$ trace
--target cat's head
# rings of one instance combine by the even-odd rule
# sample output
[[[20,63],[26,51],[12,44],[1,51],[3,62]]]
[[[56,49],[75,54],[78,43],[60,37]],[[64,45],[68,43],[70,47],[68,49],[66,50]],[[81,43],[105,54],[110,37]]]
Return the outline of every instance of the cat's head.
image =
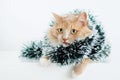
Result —
[[[51,43],[59,45],[60,44],[66,46],[70,44],[76,40],[81,39],[83,39],[90,35],[92,32],[88,27],[87,14],[84,12],[80,13],[82,14],[74,15],[72,14],[64,16],[60,16],[54,13],[53,14],[53,15],[55,19],[55,25],[49,30],[48,37],[50,39]]]

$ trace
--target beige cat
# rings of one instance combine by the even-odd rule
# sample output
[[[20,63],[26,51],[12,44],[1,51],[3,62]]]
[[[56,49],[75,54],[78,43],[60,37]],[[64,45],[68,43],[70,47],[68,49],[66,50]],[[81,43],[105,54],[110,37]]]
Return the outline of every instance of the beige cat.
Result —
[[[58,45],[60,44],[64,46],[67,46],[73,42],[78,39],[83,39],[92,34],[92,32],[88,27],[87,15],[85,12],[80,13],[82,14],[74,15],[72,14],[64,16],[60,16],[54,13],[53,14],[55,18],[55,22],[56,22],[54,27],[53,27],[49,30],[48,37],[49,38],[51,43],[53,44],[51,45]],[[83,71],[87,64],[91,62],[91,60],[87,58],[85,59],[81,62],[79,64],[75,65],[73,71],[75,76],[76,75],[80,75]],[[43,56],[45,57],[42,57],[41,62],[40,60],[41,64],[42,64],[49,59],[47,56]]]

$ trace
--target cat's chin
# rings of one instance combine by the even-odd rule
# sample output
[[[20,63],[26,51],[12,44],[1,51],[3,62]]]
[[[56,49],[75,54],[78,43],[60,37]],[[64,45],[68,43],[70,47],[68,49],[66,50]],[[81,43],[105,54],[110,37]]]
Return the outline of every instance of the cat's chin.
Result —
[[[69,46],[69,44],[61,44],[65,47]]]
[[[70,45],[69,43],[65,44],[67,43],[52,43],[53,46],[63,45],[61,46],[66,47]]]
[[[65,47],[69,46],[71,44],[69,43],[64,42],[61,44]]]
[[[55,46],[62,45],[64,47],[66,47],[70,45],[70,44],[58,43],[53,45]]]
[[[58,41],[56,42],[51,42],[52,47],[53,46],[57,46],[61,45],[65,47],[69,46],[71,43],[61,42],[62,41]]]

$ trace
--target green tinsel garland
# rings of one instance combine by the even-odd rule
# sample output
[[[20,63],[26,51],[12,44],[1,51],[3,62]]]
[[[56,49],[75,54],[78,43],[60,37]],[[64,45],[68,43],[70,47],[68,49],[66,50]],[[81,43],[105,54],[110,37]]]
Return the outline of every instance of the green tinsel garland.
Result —
[[[108,43],[106,41],[106,36],[102,26],[101,25],[101,24],[96,21],[94,16],[88,12],[88,17],[89,27],[94,33],[94,34],[88,37],[83,40],[76,41],[68,46],[69,47],[65,47],[61,45],[59,45],[55,47],[54,46],[50,44],[49,40],[46,36],[44,41],[40,41],[40,44],[38,43],[33,42],[30,46],[28,46],[22,50],[22,56],[30,59],[34,59],[38,60],[42,55],[44,55],[48,56],[51,62],[56,63],[60,65],[63,65],[76,64],[82,60],[83,59],[87,57],[94,61],[99,61],[103,60],[107,57],[109,56],[110,52],[110,47]],[[69,13],[72,14],[79,14],[82,12],[78,10],[74,10],[76,11]],[[52,20],[50,25],[52,28],[55,24],[54,20],[53,22]]]

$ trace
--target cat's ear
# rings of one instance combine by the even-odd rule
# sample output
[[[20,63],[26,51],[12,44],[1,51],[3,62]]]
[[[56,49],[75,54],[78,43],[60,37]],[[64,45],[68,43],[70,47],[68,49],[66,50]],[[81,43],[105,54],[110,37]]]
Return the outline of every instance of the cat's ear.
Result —
[[[56,21],[57,22],[61,22],[62,21],[62,17],[55,13],[52,13]]]
[[[78,19],[78,25],[83,26],[85,26],[87,23],[87,16],[86,12],[82,12],[78,17],[77,21]]]

